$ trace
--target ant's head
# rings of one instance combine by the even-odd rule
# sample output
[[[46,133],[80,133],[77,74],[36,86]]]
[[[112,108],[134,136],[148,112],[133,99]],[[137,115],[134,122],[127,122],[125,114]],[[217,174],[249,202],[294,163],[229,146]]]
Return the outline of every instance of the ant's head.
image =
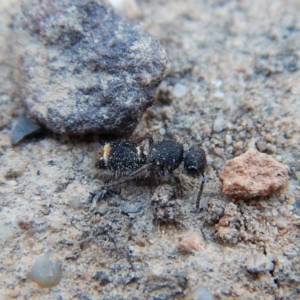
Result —
[[[187,151],[184,160],[184,168],[188,174],[188,175],[195,176],[199,176],[199,175],[204,173],[206,165],[206,155],[203,149],[199,147],[194,145]]]

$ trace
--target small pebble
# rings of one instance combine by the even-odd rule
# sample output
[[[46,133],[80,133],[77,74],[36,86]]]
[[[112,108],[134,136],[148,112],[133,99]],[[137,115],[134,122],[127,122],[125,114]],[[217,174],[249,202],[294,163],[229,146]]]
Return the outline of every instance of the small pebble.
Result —
[[[195,252],[200,250],[200,243],[199,239],[195,236],[191,236],[193,237],[184,237],[180,238],[177,247],[179,252],[184,255],[191,254]]]
[[[125,214],[134,213],[138,213],[144,209],[146,207],[142,204],[125,204],[123,207],[122,212]]]
[[[22,229],[26,231],[30,229],[31,229],[34,224],[34,222],[27,217],[23,217],[25,218],[20,219],[17,223],[18,226]]]
[[[226,124],[226,128],[230,130],[231,129],[234,127],[234,124],[230,123],[232,122],[227,122]]]
[[[265,134],[264,139],[268,142],[272,142],[272,136],[269,134]]]
[[[254,123],[252,119],[249,119],[247,122],[247,127],[250,129],[254,127]]]
[[[286,221],[284,220],[278,220],[276,224],[279,229],[286,229],[288,226]]]
[[[180,98],[186,95],[187,91],[187,90],[186,86],[180,83],[176,83],[173,89],[173,93],[175,97]]]
[[[222,86],[223,82],[222,80],[218,79],[214,79],[213,81],[212,79],[212,83],[216,88],[220,88]]]
[[[108,208],[106,206],[102,207],[101,206],[96,209],[96,213],[100,214],[102,216],[106,215],[108,211]]]
[[[286,186],[288,182],[288,166],[280,163],[267,154],[264,154],[252,149],[250,149],[245,153],[231,160],[227,161],[223,168],[219,171],[219,177],[222,183],[222,192],[227,196],[235,198],[240,198],[244,199],[270,195],[277,190]]]
[[[165,128],[160,128],[159,131],[160,135],[163,136],[164,136],[166,132]]]
[[[205,286],[201,285],[200,286],[199,285],[194,293],[194,297],[191,299],[196,300],[214,300],[214,296],[213,295]]]
[[[154,202],[161,202],[162,204],[166,204],[174,195],[174,187],[168,184],[163,184],[159,186],[158,186],[155,191],[151,199]]]
[[[257,149],[261,152],[264,152],[266,150],[267,144],[266,142],[262,141],[257,141],[256,145]]]
[[[15,180],[8,180],[4,183],[8,186],[11,187],[17,186],[18,184],[19,183]]]
[[[28,272],[28,277],[34,282],[41,288],[51,288],[59,284],[61,280],[62,276],[62,264],[57,254],[55,254],[51,249],[44,254],[38,257],[35,262],[33,267],[29,273]]]
[[[37,124],[32,120],[25,116],[20,116],[17,121],[17,122],[12,131],[11,141],[12,145],[16,145],[17,144],[25,138],[32,135],[40,133],[41,129],[41,126]]]
[[[285,214],[287,209],[286,208],[285,206],[281,206],[279,209],[280,214],[284,215]]]
[[[219,226],[216,232],[216,238],[222,243],[226,245],[233,245],[237,244],[239,240],[240,234],[238,230],[234,228]]]
[[[225,156],[225,152],[224,148],[216,147],[212,149],[214,150],[213,151],[215,155],[221,158],[224,158]]]
[[[248,143],[247,147],[248,149],[252,149],[257,150],[256,143],[256,142],[255,138],[252,138]]]
[[[229,225],[229,219],[226,217],[222,217],[219,221],[219,223],[218,224],[223,227],[228,227]]]
[[[216,91],[218,92],[215,92],[213,96],[215,100],[220,100],[224,99],[225,94],[221,91]]]
[[[206,136],[210,136],[211,135],[211,131],[212,131],[210,126],[207,124],[202,125],[201,127],[203,131]]]
[[[218,133],[222,131],[224,128],[225,124],[224,119],[223,112],[220,110],[217,116],[217,117],[214,122],[213,128],[214,132]]]
[[[232,136],[228,134],[225,136],[225,141],[227,145],[230,145],[232,142]]]
[[[257,253],[255,253],[250,256],[246,263],[246,267],[248,272],[253,273],[259,274],[266,273],[273,270],[274,268],[274,264],[268,257],[263,254]]]
[[[243,147],[243,143],[244,142],[240,141],[234,144],[234,148],[237,150],[241,150]]]

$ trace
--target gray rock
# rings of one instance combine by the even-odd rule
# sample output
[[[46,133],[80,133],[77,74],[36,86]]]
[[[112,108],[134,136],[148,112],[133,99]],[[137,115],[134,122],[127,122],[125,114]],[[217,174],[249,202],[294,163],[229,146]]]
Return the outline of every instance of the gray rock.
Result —
[[[247,261],[246,264],[247,271],[251,273],[261,274],[262,273],[266,273],[273,270],[274,268],[274,264],[268,257],[263,254],[258,253],[254,253],[256,254],[251,255]]]
[[[29,118],[25,116],[20,116],[17,121],[17,122],[12,131],[11,141],[12,145],[16,145],[26,137],[39,133],[41,130],[41,126],[37,124],[32,120]]]
[[[213,295],[205,286],[201,285],[199,286],[198,286],[196,290],[194,295],[193,300],[214,300],[214,296]]]
[[[137,213],[141,212],[145,207],[143,204],[125,204],[123,207],[122,211],[124,214]]]
[[[57,255],[51,249],[44,254],[37,258],[33,267],[27,276],[40,287],[43,288],[51,288],[59,284],[61,280],[62,276],[62,264],[60,260]]]
[[[154,100],[156,89],[165,75],[168,63],[166,53],[157,40],[152,37],[137,25],[131,24],[115,13],[109,5],[103,0],[94,1],[84,0],[65,1],[55,0],[51,1],[23,0],[22,13],[16,21],[16,46],[17,77],[24,102],[30,113],[49,129],[57,133],[78,134],[92,133],[122,135],[130,135],[134,130],[146,108],[150,106]]]
[[[105,206],[106,207],[101,207],[100,205],[100,207],[96,209],[96,213],[100,214],[101,216],[105,216],[107,214],[108,210],[109,209]]]

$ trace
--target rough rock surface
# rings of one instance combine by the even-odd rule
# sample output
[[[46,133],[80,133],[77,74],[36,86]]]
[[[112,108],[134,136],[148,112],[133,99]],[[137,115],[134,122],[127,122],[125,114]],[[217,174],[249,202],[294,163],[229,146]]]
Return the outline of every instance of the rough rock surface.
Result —
[[[222,192],[229,197],[246,199],[261,196],[266,196],[287,185],[288,181],[288,173],[289,167],[277,161],[270,156],[252,149],[250,149],[245,153],[231,160],[227,161],[219,173],[219,177],[223,185]]]
[[[150,106],[154,100],[155,91],[165,74],[167,67],[167,60],[166,53],[157,40],[152,37],[137,25],[133,25],[115,13],[104,0],[92,1],[88,0],[80,1],[45,1],[23,1],[21,17],[15,25],[17,33],[16,43],[18,44],[17,61],[19,72],[16,79],[20,85],[24,102],[30,113],[49,129],[57,133],[78,134],[92,133],[122,135],[128,135],[132,133],[146,108]]]

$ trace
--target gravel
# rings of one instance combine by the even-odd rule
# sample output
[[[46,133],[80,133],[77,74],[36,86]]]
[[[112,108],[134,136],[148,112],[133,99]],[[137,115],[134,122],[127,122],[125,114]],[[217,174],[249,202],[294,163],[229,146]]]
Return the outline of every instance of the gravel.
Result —
[[[16,43],[13,38],[16,22],[15,16],[20,8],[19,0],[0,1],[0,227],[1,252],[0,299],[181,299],[192,299],[200,285],[206,288],[215,299],[298,299],[300,279],[299,232],[300,224],[299,151],[300,129],[299,112],[300,78],[299,61],[289,66],[299,55],[300,39],[299,3],[293,0],[213,1],[198,0],[184,1],[136,1],[139,16],[132,20],[159,40],[170,57],[170,70],[157,91],[156,101],[144,113],[137,126],[134,139],[151,131],[156,141],[175,136],[188,149],[194,145],[202,147],[207,155],[206,181],[201,200],[201,211],[192,213],[200,179],[188,177],[180,167],[176,172],[182,183],[183,196],[176,195],[175,184],[171,178],[162,178],[162,188],[156,178],[130,181],[118,186],[122,191],[100,201],[96,207],[105,213],[90,212],[90,191],[96,194],[97,188],[91,188],[97,180],[100,189],[103,183],[94,164],[95,154],[107,143],[118,139],[95,135],[80,137],[61,135],[50,132],[39,138],[27,139],[12,148],[11,141],[12,130],[18,116],[27,114],[20,94],[12,75],[15,70],[12,66]],[[258,199],[235,199],[222,193],[222,186],[218,174],[226,162],[256,147],[257,141],[265,141],[264,153],[273,150],[272,158],[289,167],[288,188]],[[41,289],[27,277],[36,259],[49,249],[53,249],[63,266],[62,280],[52,289]],[[261,274],[247,271],[247,262],[258,253],[269,263],[253,270],[265,270]],[[123,214],[122,209],[125,204],[145,207],[140,213]],[[188,89],[184,97],[178,98],[173,95],[173,88],[178,82]],[[212,129],[221,109],[223,113],[224,123],[223,130],[217,133]],[[226,135],[231,135],[231,144],[226,144]],[[97,278],[93,278],[99,270],[105,272]],[[221,156],[214,154],[215,147]],[[257,65],[263,60],[263,68]],[[267,266],[274,263],[273,269]]]

